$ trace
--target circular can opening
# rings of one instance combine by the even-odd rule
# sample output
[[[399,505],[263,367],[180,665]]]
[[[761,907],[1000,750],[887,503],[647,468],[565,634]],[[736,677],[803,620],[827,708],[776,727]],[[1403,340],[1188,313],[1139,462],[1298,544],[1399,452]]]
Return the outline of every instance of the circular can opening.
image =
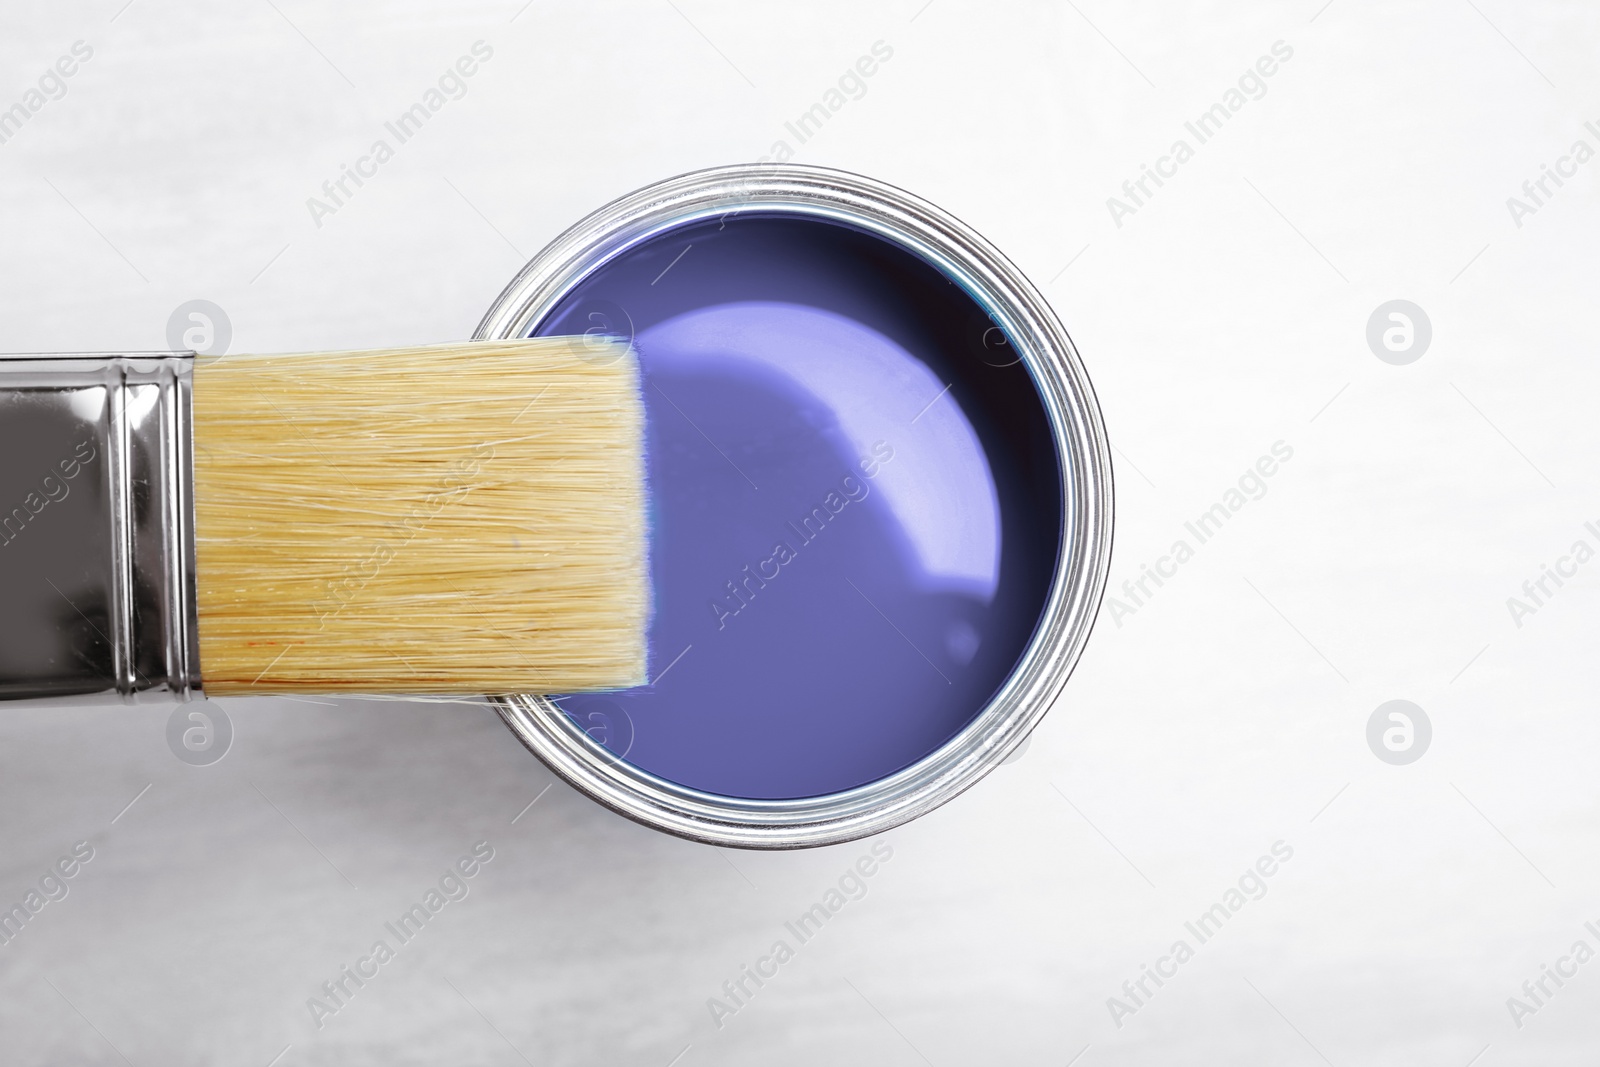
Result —
[[[507,288],[478,329],[478,337],[600,333],[629,337],[640,359],[646,410],[655,614],[650,633],[651,684],[618,693],[496,698],[505,721],[557,774],[624,815],[684,837],[743,847],[787,848],[830,843],[878,832],[941,804],[977,780],[1022,742],[1059,691],[1086,638],[1103,586],[1110,545],[1111,478],[1100,414],[1070,341],[1032,285],[981,238],[933,206],[860,176],[808,167],[751,165],[697,172],[651,186],[602,208],[551,244]]]

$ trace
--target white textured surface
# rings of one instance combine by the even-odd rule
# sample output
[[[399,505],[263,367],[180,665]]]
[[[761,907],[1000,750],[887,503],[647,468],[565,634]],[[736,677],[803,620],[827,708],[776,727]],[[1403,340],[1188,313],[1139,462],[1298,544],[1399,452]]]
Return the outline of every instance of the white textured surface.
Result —
[[[167,750],[164,710],[6,709],[0,716],[0,900],[14,900],[75,840],[92,840],[96,856],[0,955],[0,1024],[7,1063],[233,1064],[670,1063],[1067,1064],[1257,1063],[1555,1065],[1593,1062],[1600,963],[1590,962],[1518,1029],[1505,1002],[1600,920],[1595,564],[1516,628],[1505,601],[1600,519],[1595,318],[1596,161],[1515,226],[1505,202],[1600,120],[1599,16],[1580,2],[1188,3],[739,5],[725,2],[274,4],[13,4],[0,43],[0,109],[81,39],[95,56],[0,149],[0,350],[162,348],[169,312],[193,297],[225,307],[240,351],[425,342],[463,336],[523,259],[581,214],[636,186],[689,168],[758,157],[878,39],[895,52],[796,158],[859,170],[921,193],[978,227],[1045,287],[1085,355],[1120,454],[1117,582],[1134,577],[1280,439],[1294,459],[1120,629],[1106,615],[1071,686],[1024,756],[945,809],[889,836],[894,859],[721,1030],[705,1003],[869,850],[866,843],[798,855],[725,854],[642,830],[557,785],[512,825],[551,779],[484,708],[257,701],[230,705],[238,737],[222,763],[191,768]],[[497,856],[348,1006],[316,1030],[306,1000],[481,838]],[[311,197],[480,38],[494,58],[336,214],[312,224]],[[1119,1030],[1105,1004],[1281,838],[1294,859]],[[1105,203],[1281,39],[1294,57],[1120,229]],[[1427,709],[1435,739],[1418,763],[1389,767],[1367,750],[1364,724],[1378,703],[1403,696]],[[1432,348],[1410,367],[1379,363],[1363,339],[1368,314],[1393,297],[1420,303],[1434,323]]]

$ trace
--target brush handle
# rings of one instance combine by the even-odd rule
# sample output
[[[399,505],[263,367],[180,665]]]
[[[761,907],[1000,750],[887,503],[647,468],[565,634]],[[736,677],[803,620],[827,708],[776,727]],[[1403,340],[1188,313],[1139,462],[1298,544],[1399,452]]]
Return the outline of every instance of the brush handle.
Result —
[[[192,353],[0,356],[0,604],[0,699],[115,693],[128,701],[193,699],[200,689],[194,566],[191,407]]]

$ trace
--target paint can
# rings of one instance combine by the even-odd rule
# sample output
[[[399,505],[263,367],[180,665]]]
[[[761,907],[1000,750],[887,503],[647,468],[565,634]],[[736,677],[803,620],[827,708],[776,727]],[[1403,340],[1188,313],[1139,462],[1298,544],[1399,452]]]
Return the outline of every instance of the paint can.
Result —
[[[1110,558],[1113,494],[1109,450],[1094,393],[1071,340],[1040,293],[988,242],[943,210],[887,184],[839,170],[755,163],[694,172],[651,185],[599,209],[548,244],[500,294],[476,331],[481,339],[556,333],[620,334],[633,340],[645,379],[657,613],[651,632],[652,684],[618,694],[495,697],[499,713],[522,742],[565,781],[621,815],[685,838],[732,847],[783,849],[837,843],[881,832],[948,802],[1010,756],[1059,696],[1095,621]]]

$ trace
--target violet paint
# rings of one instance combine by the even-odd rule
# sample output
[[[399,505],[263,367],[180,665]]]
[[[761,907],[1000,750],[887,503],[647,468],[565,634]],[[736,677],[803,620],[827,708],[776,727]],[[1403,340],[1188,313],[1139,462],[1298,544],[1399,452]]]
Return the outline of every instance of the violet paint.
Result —
[[[632,335],[640,355],[647,409],[656,613],[650,632],[652,685],[617,693],[569,696],[559,702],[593,737],[636,766],[680,785],[737,798],[778,799],[837,792],[890,775],[930,753],[970,721],[1006,678],[1033,634],[1060,546],[1060,473],[1046,417],[1031,378],[981,307],[962,289],[920,258],[876,236],[813,218],[746,214],[678,227],[624,251],[588,276],[531,332],[538,335],[610,332]]]

